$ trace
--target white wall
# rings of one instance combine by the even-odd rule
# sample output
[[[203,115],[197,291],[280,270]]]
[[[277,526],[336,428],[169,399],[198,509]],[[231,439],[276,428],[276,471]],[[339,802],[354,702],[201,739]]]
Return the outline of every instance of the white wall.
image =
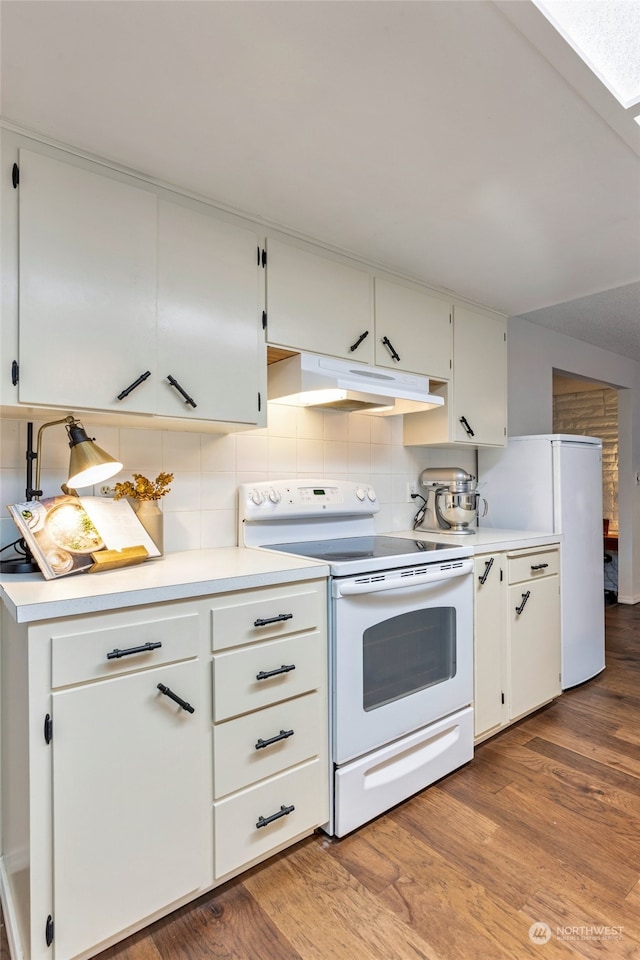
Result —
[[[162,471],[175,473],[171,491],[162,501],[165,518],[164,544],[166,552],[233,545],[237,543],[237,488],[239,483],[278,478],[348,479],[373,485],[382,506],[375,523],[379,532],[408,529],[421,501],[407,502],[407,482],[416,482],[422,469],[428,466],[456,465],[475,473],[475,452],[470,450],[441,450],[402,446],[402,417],[383,417],[314,410],[268,404],[268,428],[228,435],[129,428],[125,417],[119,426],[107,426],[82,416],[82,422],[101,447],[124,462],[124,471],[110,483],[131,478],[133,471],[153,479]],[[4,419],[0,425],[0,546],[17,539],[16,527],[3,507],[24,500],[25,481],[26,421]],[[45,496],[56,496],[66,478],[69,454],[64,426],[49,428],[43,435],[41,485]],[[34,437],[41,423],[35,422]],[[42,419],[55,419],[55,414]]]
[[[553,429],[553,408],[552,383],[554,370],[601,382],[618,388],[619,420],[619,601],[629,603],[640,603],[640,486],[635,483],[636,474],[640,473],[640,364],[602,349],[517,318],[511,318],[508,325],[508,369],[509,379],[508,400],[509,422],[508,432],[510,436],[551,433]]]

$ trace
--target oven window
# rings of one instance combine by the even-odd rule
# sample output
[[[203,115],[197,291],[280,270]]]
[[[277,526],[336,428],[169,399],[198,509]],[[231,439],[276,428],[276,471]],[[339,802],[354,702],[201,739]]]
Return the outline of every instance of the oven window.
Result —
[[[366,712],[453,678],[456,672],[456,607],[435,607],[407,612],[376,624],[365,631],[363,638],[363,707]]]

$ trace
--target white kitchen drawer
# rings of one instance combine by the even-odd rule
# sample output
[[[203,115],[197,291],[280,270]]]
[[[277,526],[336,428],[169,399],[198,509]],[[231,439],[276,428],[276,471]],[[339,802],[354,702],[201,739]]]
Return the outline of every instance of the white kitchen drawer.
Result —
[[[508,583],[512,584],[527,580],[540,578],[558,573],[559,567],[559,553],[557,549],[553,549],[517,555],[507,554],[508,564]]]
[[[317,632],[267,642],[242,649],[214,654],[213,663],[214,721],[219,722],[302,694],[323,686],[325,681],[327,651],[325,634]],[[291,668],[285,671],[283,667]]]
[[[323,714],[320,693],[314,692],[225,722],[214,726],[214,796],[218,798],[262,780],[324,752],[328,731],[322,725]],[[282,737],[275,742],[264,743],[276,737]]]
[[[325,622],[326,589],[325,581],[282,588],[267,588],[251,591],[226,598],[222,597],[212,603],[212,647],[214,651],[317,628]]]
[[[52,688],[108,677],[190,658],[198,656],[199,616],[197,609],[192,607],[181,613],[175,608],[166,608],[163,612],[146,610],[102,615],[52,625]]]
[[[242,866],[264,856],[295,838],[310,832],[328,819],[328,792],[325,788],[326,782],[322,774],[320,762],[317,758],[301,766],[214,803],[214,852],[215,878],[219,879]],[[282,808],[291,811],[259,828],[260,817],[267,819],[275,814],[282,813]]]

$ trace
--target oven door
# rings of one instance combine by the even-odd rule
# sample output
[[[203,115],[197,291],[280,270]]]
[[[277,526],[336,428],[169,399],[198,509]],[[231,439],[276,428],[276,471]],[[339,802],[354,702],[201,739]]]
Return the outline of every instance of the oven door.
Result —
[[[333,602],[332,661],[334,707],[333,712],[333,761],[340,765],[442,718],[471,703],[473,688],[473,561],[466,559],[346,578],[335,578],[332,585]]]

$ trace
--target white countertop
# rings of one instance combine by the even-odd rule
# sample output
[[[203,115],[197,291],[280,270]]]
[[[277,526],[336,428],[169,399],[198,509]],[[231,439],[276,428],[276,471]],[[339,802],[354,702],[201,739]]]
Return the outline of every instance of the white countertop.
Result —
[[[181,599],[193,598],[233,591],[329,576],[329,567],[324,563],[265,551],[234,547],[178,552],[133,566],[90,574],[81,574],[47,581],[39,574],[5,575],[0,581],[0,597],[16,621],[24,623]]]
[[[506,551],[531,548],[561,543],[562,535],[545,532],[510,530],[487,528],[474,528],[474,533],[463,535],[455,535],[447,532],[437,533],[421,528],[395,533],[395,536],[405,537],[467,547],[471,549],[473,555],[490,551]]]
[[[329,566],[322,562],[242,547],[228,547],[215,549],[178,552],[134,566],[91,574],[84,574],[45,581],[40,574],[6,575],[0,580],[0,597],[15,620],[24,623],[217,594],[232,591],[329,576]],[[419,530],[393,531],[393,535],[468,547],[472,554],[537,547],[559,543],[562,536],[548,533],[480,528],[468,536]]]

